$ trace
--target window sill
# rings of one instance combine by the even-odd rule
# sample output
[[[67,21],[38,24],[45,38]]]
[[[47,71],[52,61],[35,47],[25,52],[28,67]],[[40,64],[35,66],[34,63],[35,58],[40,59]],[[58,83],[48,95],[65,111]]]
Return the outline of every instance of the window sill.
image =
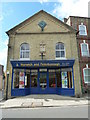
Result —
[[[81,57],[90,58],[90,56],[83,56]]]
[[[68,58],[55,58],[55,60],[66,60]]]
[[[21,58],[18,60],[30,60],[30,58]]]

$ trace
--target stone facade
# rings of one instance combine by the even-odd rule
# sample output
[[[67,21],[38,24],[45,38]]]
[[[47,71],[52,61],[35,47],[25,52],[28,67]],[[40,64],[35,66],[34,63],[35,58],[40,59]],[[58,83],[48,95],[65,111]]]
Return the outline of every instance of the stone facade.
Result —
[[[45,44],[45,48],[46,52],[45,53],[44,60],[55,60],[55,47],[56,43],[60,42],[64,43],[65,47],[66,55],[66,59],[70,59],[74,58],[75,60],[74,69],[74,73],[75,91],[75,95],[80,94],[81,96],[81,84],[80,79],[79,64],[77,48],[76,35],[76,31],[69,26],[64,23],[56,18],[52,16],[44,11],[40,11],[33,16],[28,19],[15,27],[7,32],[7,33],[9,37],[8,51],[7,66],[7,70],[8,70],[10,74],[9,73],[9,77],[8,92],[9,96],[11,96],[11,85],[12,71],[12,67],[10,61],[10,59],[14,59],[14,60],[18,59],[19,61],[20,57],[20,45],[23,43],[28,43],[30,46],[30,60],[41,60],[40,51],[40,43],[44,43]],[[46,26],[44,29],[44,31],[41,31],[41,29],[38,25],[39,22],[42,21],[42,20],[46,22],[47,25]]]

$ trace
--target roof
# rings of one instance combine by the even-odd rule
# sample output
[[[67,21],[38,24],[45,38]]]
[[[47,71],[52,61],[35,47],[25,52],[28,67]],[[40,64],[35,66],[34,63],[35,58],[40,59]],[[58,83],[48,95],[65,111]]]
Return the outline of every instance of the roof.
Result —
[[[75,32],[77,31],[70,26],[66,24],[54,16],[50,14],[43,10],[41,10],[35,14],[24,21],[12,28],[6,32],[8,36],[10,33],[16,32],[14,31],[21,27],[22,27],[24,23],[24,26],[29,20],[30,22],[30,19],[34,17],[36,15],[41,14],[39,13],[44,13],[51,16],[53,18],[60,22],[70,30],[74,32]]]
[[[90,17],[86,17],[78,16],[69,16],[67,19],[71,18],[69,17],[78,18],[89,19],[90,19]]]

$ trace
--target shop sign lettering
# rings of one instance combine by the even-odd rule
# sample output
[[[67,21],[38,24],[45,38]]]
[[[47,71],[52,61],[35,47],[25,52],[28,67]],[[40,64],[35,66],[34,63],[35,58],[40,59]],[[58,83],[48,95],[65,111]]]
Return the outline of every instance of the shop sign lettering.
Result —
[[[16,67],[56,67],[65,66],[69,66],[71,64],[67,63],[60,63],[62,64],[58,63],[22,63],[20,64],[16,64]]]

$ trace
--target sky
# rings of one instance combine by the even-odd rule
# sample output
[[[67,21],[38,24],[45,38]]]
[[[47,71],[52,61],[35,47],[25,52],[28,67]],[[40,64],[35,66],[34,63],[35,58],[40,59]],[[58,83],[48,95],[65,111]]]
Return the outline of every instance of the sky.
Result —
[[[72,15],[73,16],[77,16],[88,17],[88,3],[90,0],[37,0],[39,2],[36,2],[36,0],[33,0],[35,2],[33,2],[30,0],[2,0],[4,1],[0,2],[0,64],[4,65],[4,70],[6,71],[7,52],[7,48],[8,40],[9,39],[6,33],[5,32],[12,28],[16,25],[20,23],[26,19],[33,15],[37,12],[41,10],[44,10],[49,13],[61,20],[63,21],[64,16],[65,17],[67,18]]]

